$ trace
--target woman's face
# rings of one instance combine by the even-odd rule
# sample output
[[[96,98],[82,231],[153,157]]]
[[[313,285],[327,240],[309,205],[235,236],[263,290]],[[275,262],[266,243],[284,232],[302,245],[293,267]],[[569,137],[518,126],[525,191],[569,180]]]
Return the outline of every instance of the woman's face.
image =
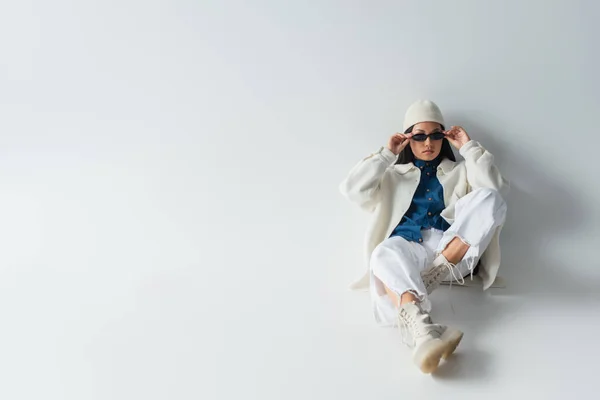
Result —
[[[443,133],[440,123],[430,122],[423,122],[414,125],[412,130],[413,138],[410,139],[410,146],[415,158],[425,161],[430,161],[436,158],[440,154],[443,141],[442,139],[437,140],[433,140],[430,135],[437,133]],[[414,135],[420,135],[422,134],[428,135],[427,136],[425,141],[418,141],[414,139]]]

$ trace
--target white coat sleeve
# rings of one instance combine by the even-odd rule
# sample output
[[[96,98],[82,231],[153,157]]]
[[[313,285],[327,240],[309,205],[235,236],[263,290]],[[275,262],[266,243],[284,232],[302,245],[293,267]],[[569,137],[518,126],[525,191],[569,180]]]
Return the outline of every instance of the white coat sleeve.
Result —
[[[509,190],[509,182],[503,177],[498,169],[494,164],[494,156],[476,141],[471,140],[460,148],[459,152],[464,157],[468,182],[470,187],[474,190],[480,188],[488,188],[497,190],[503,195],[507,194]]]
[[[381,190],[381,181],[387,169],[396,162],[397,156],[390,150],[386,147],[382,147],[379,151],[370,155],[362,160],[352,168],[345,180],[340,185],[340,190],[342,194],[352,202],[356,204],[366,211],[372,211],[380,200]]]

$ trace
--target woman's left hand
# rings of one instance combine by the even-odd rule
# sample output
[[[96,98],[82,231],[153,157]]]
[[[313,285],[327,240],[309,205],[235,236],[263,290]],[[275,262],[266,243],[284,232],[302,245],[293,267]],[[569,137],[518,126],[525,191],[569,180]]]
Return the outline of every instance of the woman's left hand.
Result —
[[[459,149],[465,144],[471,140],[466,131],[462,127],[458,126],[453,126],[448,130],[444,132],[444,133],[449,141],[455,148]]]

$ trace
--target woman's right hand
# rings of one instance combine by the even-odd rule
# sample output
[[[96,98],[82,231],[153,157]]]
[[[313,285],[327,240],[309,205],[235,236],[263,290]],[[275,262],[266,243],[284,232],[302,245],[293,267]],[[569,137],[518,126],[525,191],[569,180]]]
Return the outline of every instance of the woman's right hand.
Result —
[[[396,133],[391,136],[388,142],[388,149],[392,151],[397,156],[406,146],[409,142],[409,140],[412,136],[412,133],[408,134]]]

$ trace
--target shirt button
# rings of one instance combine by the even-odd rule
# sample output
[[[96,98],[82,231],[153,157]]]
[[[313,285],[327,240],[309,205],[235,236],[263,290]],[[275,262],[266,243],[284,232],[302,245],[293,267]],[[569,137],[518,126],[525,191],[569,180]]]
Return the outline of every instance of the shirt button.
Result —
[[[432,198],[428,198],[429,201],[432,201]]]
[[[419,242],[423,242],[423,239],[421,238],[418,239]]]
[[[428,215],[431,216],[433,214],[430,212],[428,212]]]
[[[428,192],[431,190],[429,189],[425,190]]]
[[[423,169],[423,166],[421,166],[420,169]]]
[[[428,177],[430,174],[428,171],[427,173]]]

